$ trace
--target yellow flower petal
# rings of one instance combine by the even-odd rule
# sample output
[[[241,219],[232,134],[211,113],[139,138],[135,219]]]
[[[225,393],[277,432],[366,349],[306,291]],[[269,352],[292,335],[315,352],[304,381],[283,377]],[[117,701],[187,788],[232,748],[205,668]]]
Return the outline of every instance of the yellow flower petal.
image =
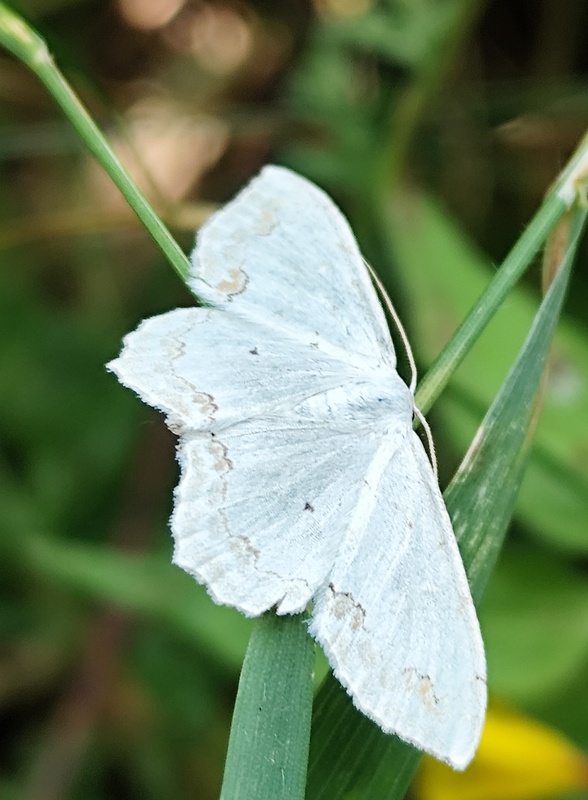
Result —
[[[588,759],[560,733],[545,725],[508,709],[494,706],[489,710],[479,749],[473,762],[464,773],[458,773],[431,758],[425,758],[414,784],[414,796],[420,800],[541,800],[569,791],[588,788]]]

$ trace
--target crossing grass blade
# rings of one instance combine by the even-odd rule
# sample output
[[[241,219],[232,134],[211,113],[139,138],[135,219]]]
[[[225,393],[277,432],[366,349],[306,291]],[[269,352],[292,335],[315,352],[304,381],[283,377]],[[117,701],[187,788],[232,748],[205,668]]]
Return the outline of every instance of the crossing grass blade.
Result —
[[[479,600],[497,558],[511,518],[516,497],[524,473],[540,402],[542,377],[556,324],[560,314],[572,263],[586,216],[585,210],[576,210],[559,226],[546,251],[551,264],[556,261],[559,269],[541,305],[529,334],[501,390],[490,408],[464,461],[446,492],[445,496],[475,600]],[[420,760],[420,753],[396,738],[386,736],[351,705],[351,701],[333,677],[329,675],[321,688],[315,706],[311,744],[307,800],[376,800],[383,797],[396,800],[404,796]]]

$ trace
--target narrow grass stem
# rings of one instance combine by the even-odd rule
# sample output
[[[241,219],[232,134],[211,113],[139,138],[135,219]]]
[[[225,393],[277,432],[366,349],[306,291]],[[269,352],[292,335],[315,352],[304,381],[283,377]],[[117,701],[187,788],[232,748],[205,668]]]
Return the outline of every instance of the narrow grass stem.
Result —
[[[451,340],[428,371],[416,390],[415,401],[420,410],[426,413],[437,399],[453,373],[479,337],[498,308],[532,261],[555,226],[577,201],[587,205],[586,186],[588,179],[588,134],[587,132],[548,193],[543,203],[504,261],[488,287],[464,320]]]
[[[544,243],[550,232],[570,206],[555,192],[549,195],[506,258],[490,284],[464,320],[451,340],[428,371],[420,383],[415,394],[416,405],[425,413],[429,410],[441,393],[455,370],[477,340],[501,304],[527,268]]]
[[[54,62],[45,42],[24,20],[4,4],[0,2],[0,43],[34,72],[57,103],[89,149],[112,179],[178,275],[185,281],[189,268],[189,261],[167,228],[134,182],[113,151],[91,117]]]

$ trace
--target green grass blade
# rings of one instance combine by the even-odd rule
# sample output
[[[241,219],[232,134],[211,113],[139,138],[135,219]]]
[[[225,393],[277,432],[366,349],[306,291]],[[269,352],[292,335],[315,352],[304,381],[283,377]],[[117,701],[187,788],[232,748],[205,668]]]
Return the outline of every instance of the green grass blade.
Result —
[[[588,599],[585,576],[578,564],[560,561],[553,549],[529,547],[529,543],[519,538],[513,541],[507,538],[506,545],[494,570],[481,607],[480,618],[485,635],[489,673],[492,678],[493,693],[506,703],[552,723],[558,728],[557,709],[566,717],[568,712],[572,718],[586,720],[585,709],[577,702],[576,691],[578,681],[584,681],[588,652]],[[550,712],[550,706],[557,710],[554,717]]]
[[[174,238],[130,176],[54,62],[45,42],[38,33],[4,3],[0,3],[0,43],[34,72],[60,107],[83,141],[111,178],[179,276],[185,281],[190,263]]]
[[[428,411],[439,396],[455,370],[477,340],[510,291],[518,281],[557,223],[572,206],[578,196],[584,197],[588,178],[588,134],[585,134],[540,207],[509,253],[484,293],[468,314],[447,346],[441,353],[417,388],[416,401],[419,408],[424,412]]]
[[[578,209],[572,213],[567,234],[567,245],[556,276],[544,299],[520,354],[481,425],[469,451],[445,494],[463,559],[466,565],[474,599],[481,597],[500,550],[506,529],[524,473],[540,406],[541,382],[549,349],[562,306],[573,261],[586,218],[586,210]]]
[[[588,449],[588,427],[584,424],[588,403],[588,384],[580,377],[588,373],[588,338],[585,327],[573,315],[565,314],[559,322],[552,357],[559,366],[559,375],[567,375],[565,387],[555,378],[542,406],[541,423],[535,436],[532,456],[516,504],[517,517],[531,535],[581,555],[588,552],[586,532],[588,516],[588,479],[578,453]],[[462,231],[448,212],[433,198],[423,193],[414,193],[402,204],[397,204],[393,231],[395,268],[403,293],[406,308],[410,310],[410,335],[413,346],[425,365],[432,362],[451,333],[469,311],[473,299],[482,294],[495,270],[491,262]],[[448,387],[435,405],[435,426],[443,432],[449,450],[455,454],[466,451],[480,423],[516,357],[536,314],[538,302],[536,289],[526,283],[519,282],[456,372],[452,374]]]
[[[556,193],[551,193],[537,212],[502,264],[484,293],[466,317],[448,345],[439,356],[419,385],[416,394],[417,405],[424,412],[428,411],[444,389],[451,376],[473,345],[478,339],[508,294],[520,278],[544,243],[550,232],[566,211],[568,207]]]
[[[586,216],[584,211],[575,211],[570,225],[567,248],[559,272],[541,306],[525,343],[502,388],[483,421],[474,445],[445,494],[448,509],[452,519],[474,596],[480,598],[498,554],[511,517],[515,499],[524,471],[530,446],[537,398],[546,359],[563,300],[572,262]],[[387,737],[373,724],[355,710],[342,688],[329,675],[321,688],[316,702],[311,746],[307,800],[345,800],[375,800],[382,797],[393,800],[403,797],[420,759],[420,752],[392,737]]]
[[[252,635],[242,669],[230,737],[221,796],[221,800],[304,800],[312,704],[312,678],[314,663],[314,646],[308,635],[304,616],[279,617],[269,612],[257,622]]]
[[[47,530],[32,511],[35,502],[24,494],[22,506],[17,507],[17,492],[13,492],[9,502],[0,502],[0,515],[4,524],[4,534],[0,539],[0,556],[15,574],[24,576],[25,581],[33,578],[105,605],[112,605],[160,624],[181,636],[183,640],[207,653],[216,661],[237,670],[243,659],[252,624],[232,609],[212,604],[204,588],[196,585],[192,577],[171,564],[168,557],[151,554],[135,554],[91,544],[64,541]]]

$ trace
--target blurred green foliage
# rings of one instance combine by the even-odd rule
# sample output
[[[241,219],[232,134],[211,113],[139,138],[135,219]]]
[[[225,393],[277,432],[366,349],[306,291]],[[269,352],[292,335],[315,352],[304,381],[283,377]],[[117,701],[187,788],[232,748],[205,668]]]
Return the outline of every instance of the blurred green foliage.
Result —
[[[202,589],[169,564],[168,518],[175,475],[173,440],[161,422],[104,372],[103,364],[118,352],[121,336],[146,316],[192,301],[32,76],[5,54],[0,54],[0,633],[0,705],[3,737],[0,752],[0,798],[215,798],[218,793],[238,672],[251,624],[235,612],[213,606]],[[581,44],[588,31],[588,10],[580,0],[481,3],[470,0],[321,0],[302,2],[94,2],[90,0],[30,0],[15,5],[43,31],[58,61],[187,250],[210,202],[223,202],[267,159],[287,163],[325,186],[344,208],[366,254],[382,274],[411,334],[418,359],[425,369],[452,334],[556,175],[588,121],[587,67]],[[481,612],[490,669],[490,692],[556,725],[588,750],[588,580],[588,393],[587,270],[581,253],[554,356],[543,419],[511,535]],[[524,337],[538,302],[537,271],[533,269],[460,369],[432,415],[443,476],[451,476]],[[396,196],[385,233],[377,198],[383,184]]]

